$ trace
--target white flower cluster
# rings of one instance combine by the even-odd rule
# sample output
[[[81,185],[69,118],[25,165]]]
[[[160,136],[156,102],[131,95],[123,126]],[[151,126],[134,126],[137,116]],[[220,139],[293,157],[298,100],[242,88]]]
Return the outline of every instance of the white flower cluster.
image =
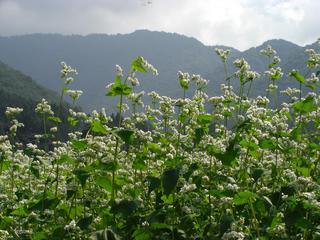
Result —
[[[285,95],[290,96],[297,94],[301,93],[300,92],[300,90],[296,88],[294,88],[288,87],[287,89],[280,91],[280,93]]]
[[[83,91],[79,90],[69,90],[71,89],[67,90],[67,92],[69,95],[73,100],[74,101],[78,100],[79,98],[83,93]]]
[[[308,67],[311,68],[318,68],[320,65],[320,53],[317,52],[313,49],[307,49],[304,51],[308,54],[309,58],[307,62]]]
[[[268,77],[269,79],[273,81],[278,80],[283,76],[283,73],[281,68],[279,67],[275,68],[272,68],[267,71],[265,71],[265,73]]]
[[[270,57],[271,57],[277,54],[276,50],[273,49],[271,45],[266,45],[268,46],[264,49],[260,50],[260,54]]]
[[[129,76],[127,80],[128,80],[128,81],[133,87],[141,85],[140,84],[138,78]]]
[[[122,77],[123,77],[123,70],[120,65],[116,64],[115,66],[116,70],[116,75]]]
[[[255,79],[260,77],[260,74],[254,71],[249,70],[251,69],[251,68],[247,61],[243,58],[239,59],[237,59],[232,63],[239,69],[235,74],[235,76],[239,78],[242,83],[249,81],[251,81]]]
[[[227,58],[231,52],[230,49],[224,50],[219,48],[215,48],[215,50],[216,54],[220,57],[223,62],[226,62]]]
[[[203,78],[199,75],[197,74],[193,74],[192,77],[192,82],[193,80],[196,84],[197,88],[197,90],[203,90],[209,82],[209,81]]]
[[[78,74],[77,70],[68,65],[64,62],[61,62],[61,68],[62,68],[60,72],[60,78],[65,81],[63,82],[67,85],[71,84],[74,80],[73,76]]]
[[[40,103],[38,103],[35,109],[35,112],[42,115],[53,115],[54,113],[51,109],[51,107],[46,99],[42,99]]]
[[[141,57],[143,64],[144,68],[148,70],[149,71],[151,71],[153,75],[158,75],[158,72],[156,68],[145,59],[142,57]]]
[[[5,114],[9,119],[14,118],[23,111],[23,109],[18,107],[7,107],[5,113]]]
[[[132,103],[136,105],[140,105],[143,106],[143,103],[141,99],[143,95],[144,97],[145,92],[143,91],[142,91],[138,93],[131,93],[128,97],[128,99],[132,101]]]

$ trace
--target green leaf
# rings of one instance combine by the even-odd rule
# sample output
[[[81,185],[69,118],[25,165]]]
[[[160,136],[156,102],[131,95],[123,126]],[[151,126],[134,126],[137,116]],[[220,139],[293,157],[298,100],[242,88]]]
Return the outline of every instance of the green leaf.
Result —
[[[79,151],[83,151],[87,149],[88,147],[87,141],[83,140],[74,140],[70,143],[72,143],[72,147],[76,150]]]
[[[53,240],[58,240],[65,239],[66,234],[67,236],[67,231],[65,230],[63,225],[58,225],[55,229],[52,234],[48,239]]]
[[[69,155],[65,154],[63,154],[63,156],[62,154],[58,160],[57,159],[57,164],[61,164],[66,162],[70,163],[74,161],[73,160]]]
[[[26,217],[28,215],[25,208],[23,207],[19,207],[21,208],[18,208],[11,212],[11,215],[23,217]]]
[[[95,240],[118,240],[118,238],[114,232],[110,229],[107,228],[103,230],[95,231],[92,235],[92,239]]]
[[[151,228],[157,230],[163,229],[167,229],[171,231],[172,229],[173,228],[169,225],[164,223],[154,222],[152,223],[151,224]]]
[[[198,116],[197,121],[200,125],[206,126],[212,123],[213,119],[213,116],[210,114],[202,114]]]
[[[56,197],[52,198],[48,197],[49,198],[42,198],[37,202],[31,205],[28,209],[30,211],[32,211],[39,210],[39,211],[47,209],[53,209],[59,204],[60,200],[57,198]]]
[[[296,167],[296,169],[299,173],[305,177],[310,177],[311,169],[308,167]]]
[[[199,144],[203,136],[208,133],[209,129],[207,127],[203,127],[201,128],[196,128],[195,131],[195,138],[194,140],[196,145]]]
[[[112,191],[112,182],[110,178],[111,177],[105,176],[97,176],[95,179],[96,184],[101,187],[110,192]]]
[[[250,202],[253,202],[257,197],[258,196],[254,193],[249,191],[243,191],[245,192],[240,192],[234,196],[234,197],[233,201],[235,205],[241,205],[246,204]]]
[[[168,196],[168,195],[174,191],[178,181],[179,177],[179,169],[177,168],[172,168],[164,171],[162,175],[162,186],[164,194]]]
[[[132,233],[134,234],[132,236],[134,240],[147,240],[152,239],[152,233],[146,229],[137,229]]]
[[[83,168],[79,168],[81,169],[75,169],[73,172],[76,176],[78,179],[82,187],[84,187],[88,178],[90,177],[90,173],[86,170]]]
[[[118,169],[118,165],[117,162],[110,160],[106,162],[99,161],[98,166],[98,167],[100,170],[111,171],[116,171]]]
[[[43,232],[37,232],[33,235],[32,240],[47,240],[47,236],[45,232],[41,231]]]
[[[173,198],[173,194],[169,194],[168,196],[165,195],[161,196],[161,200],[162,200],[164,204],[169,205],[173,204],[174,200]]]
[[[123,84],[121,81],[121,77],[117,75],[114,83],[106,94],[106,96],[125,96],[129,95],[132,91],[132,88],[127,85],[128,84]]]
[[[251,175],[255,182],[257,182],[258,179],[263,175],[264,171],[263,169],[257,168],[256,170],[255,168]]]
[[[218,159],[226,166],[230,166],[234,164],[239,154],[239,149],[235,147],[235,144],[237,139],[236,138],[231,141],[230,142],[224,153],[217,153],[213,155]]]
[[[145,162],[146,158],[141,157],[137,157],[133,162],[132,167],[134,168],[132,169],[141,170],[146,170],[147,168],[147,166]]]
[[[290,72],[289,75],[289,76],[293,77],[302,84],[306,83],[305,82],[305,78],[298,72],[300,71],[294,70]]]
[[[77,226],[79,226],[81,230],[87,229],[92,222],[93,221],[93,217],[91,216],[86,216],[82,218],[77,222]]]
[[[126,129],[123,129],[119,130],[115,132],[117,136],[121,138],[126,144],[131,145],[133,144],[134,140],[134,131],[132,130]]]
[[[152,176],[148,176],[147,175],[146,180],[149,184],[148,193],[149,194],[153,191],[160,188],[161,184],[161,180],[157,177]]]
[[[282,223],[282,219],[281,214],[276,214],[272,220],[270,227],[272,230],[278,225]]]
[[[219,229],[220,235],[221,236],[230,229],[231,225],[234,221],[234,218],[230,215],[225,214],[221,217],[220,221],[220,225]]]
[[[270,139],[265,139],[261,141],[260,140],[259,146],[263,149],[269,149],[273,150],[276,149],[277,144],[276,141],[274,141]]]
[[[301,134],[301,130],[302,130],[300,126],[299,126],[295,128],[290,132],[290,135],[291,139],[295,140],[296,141],[301,141],[302,137]]]
[[[152,152],[158,154],[162,153],[161,152],[161,146],[159,144],[148,142],[147,145],[148,149]]]
[[[79,121],[79,120],[76,119],[76,118],[69,116],[68,115],[67,120],[72,127],[73,125],[73,127],[77,125]]]
[[[314,101],[314,97],[312,96],[308,96],[306,99],[298,102],[293,105],[294,110],[298,111],[296,112],[306,113],[311,112],[317,109],[317,107]]]
[[[138,209],[138,205],[139,206],[137,201],[124,199],[117,203],[113,203],[115,204],[111,207],[111,213],[122,215],[125,219],[126,218],[131,215],[134,211]]]
[[[131,66],[132,70],[143,73],[146,73],[147,71],[144,65],[145,65],[144,63],[144,59],[140,56],[137,57],[137,58],[132,61]]]
[[[94,120],[91,124],[91,129],[94,133],[106,135],[109,133],[105,126],[99,121]]]
[[[59,123],[61,123],[62,122],[60,118],[58,117],[49,116],[47,119],[52,122]]]
[[[33,175],[37,178],[39,178],[40,177],[40,173],[38,167],[37,169],[37,165],[33,164],[31,164],[29,168],[29,169]]]

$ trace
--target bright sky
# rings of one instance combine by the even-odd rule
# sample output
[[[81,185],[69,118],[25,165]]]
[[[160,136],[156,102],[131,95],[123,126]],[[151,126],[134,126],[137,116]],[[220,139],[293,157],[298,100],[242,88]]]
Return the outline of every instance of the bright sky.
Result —
[[[243,50],[258,45],[267,40],[277,38],[282,38],[301,45],[315,42],[320,36],[320,0],[0,0],[0,36],[19,35],[29,33],[52,33],[75,34],[105,33],[109,34],[122,33],[129,33],[139,29],[145,29],[178,33],[194,37],[207,45],[221,44],[234,47]]]

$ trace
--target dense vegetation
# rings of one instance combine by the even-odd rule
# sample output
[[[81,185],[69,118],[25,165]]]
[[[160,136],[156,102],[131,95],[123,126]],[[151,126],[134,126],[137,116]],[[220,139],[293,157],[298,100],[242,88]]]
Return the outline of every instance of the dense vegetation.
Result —
[[[37,144],[21,144],[15,139],[22,125],[15,119],[23,109],[7,107],[6,114],[12,125],[7,133],[0,137],[0,209],[0,235],[2,239],[134,239],[138,240],[153,239],[320,239],[320,233],[320,134],[320,98],[318,94],[320,59],[320,54],[308,49],[306,65],[311,72],[304,76],[297,70],[290,70],[284,77],[297,82],[298,88],[288,88],[279,93],[286,96],[287,102],[279,102],[277,85],[284,73],[278,66],[280,60],[270,46],[260,52],[268,63],[268,70],[263,75],[251,70],[245,59],[238,59],[233,62],[235,72],[229,73],[228,50],[215,49],[225,68],[225,83],[221,85],[222,96],[211,96],[206,89],[208,81],[199,76],[178,71],[178,82],[181,86],[180,97],[170,98],[150,91],[151,104],[144,106],[142,101],[144,93],[135,91],[139,83],[138,74],[150,72],[157,74],[157,70],[142,57],[134,59],[127,74],[117,65],[115,81],[108,85],[106,96],[118,99],[117,127],[111,124],[112,119],[106,115],[104,109],[87,114],[71,110],[67,120],[72,128],[85,124],[87,130],[70,132],[68,141],[60,141],[56,133],[62,121],[59,109],[55,114],[48,103],[43,100],[36,107],[37,114],[43,121],[43,134],[37,137]],[[81,95],[80,91],[70,90],[71,83],[76,74],[75,70],[63,63],[61,71],[62,88],[60,102],[67,91],[75,102]],[[269,82],[266,96],[251,97],[252,85],[260,76]],[[55,122],[57,126],[48,130],[47,121]],[[237,80],[240,87],[236,92],[232,86]]]

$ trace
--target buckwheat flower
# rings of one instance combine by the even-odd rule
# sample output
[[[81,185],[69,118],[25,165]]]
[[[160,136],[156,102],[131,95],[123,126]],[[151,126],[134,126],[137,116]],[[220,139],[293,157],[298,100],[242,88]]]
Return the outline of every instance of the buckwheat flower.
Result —
[[[215,51],[216,53],[220,58],[223,62],[226,62],[227,58],[231,52],[230,49],[224,50],[219,48],[215,48]]]
[[[51,129],[50,127],[50,132],[54,133],[58,131],[58,128],[56,127],[52,127]]]
[[[60,78],[64,80],[65,80],[65,84],[67,85],[71,83],[72,81],[73,83],[73,78],[71,82],[70,78],[67,82],[68,77],[71,75],[76,75],[78,74],[76,69],[72,68],[72,67],[67,65],[65,62],[61,62],[61,68],[62,68],[60,72]]]
[[[123,70],[120,65],[116,64],[118,65],[115,65],[116,71],[116,75],[122,77],[123,77]]]
[[[67,92],[69,95],[73,100],[74,101],[78,100],[79,98],[83,93],[83,91],[79,90],[67,90]]]
[[[145,93],[146,92],[142,91],[138,93],[132,93],[128,96],[128,100],[129,98],[134,104],[143,106],[143,101],[142,103],[141,98]]]
[[[278,90],[278,86],[274,84],[269,84],[268,88],[267,89],[268,92],[274,92],[277,88]]]
[[[206,175],[202,177],[202,180],[205,182],[209,182],[209,177]]]
[[[7,107],[5,113],[5,115],[9,118],[14,118],[23,111],[23,109],[18,107]]]
[[[134,77],[130,77],[129,75],[128,80],[128,82],[131,83],[132,86],[139,86],[140,84],[138,79]]]
[[[289,88],[286,89],[279,92],[284,95],[291,96],[295,94],[299,94],[300,92],[300,90],[296,88],[287,87]]]
[[[74,82],[74,78],[72,77],[68,77],[67,79],[66,77],[65,84],[68,85]]]
[[[260,50],[260,54],[270,57],[271,57],[277,54],[276,50],[273,49],[271,45],[266,45],[268,46],[264,49]]]
[[[199,90],[203,90],[203,89],[209,82],[209,81],[203,78],[199,75],[197,75],[193,74],[192,76],[192,80],[196,82],[197,88]]]
[[[43,99],[42,99],[40,103],[38,103],[35,109],[35,112],[41,114],[53,115],[55,113],[51,110],[51,106],[49,105],[47,100]]]
[[[158,72],[156,68],[145,59],[141,56],[137,57],[140,58],[142,61],[142,63],[145,69],[147,69],[147,70],[152,72],[153,75],[158,75]]]
[[[227,232],[223,234],[222,239],[223,240],[241,240],[245,239],[245,237],[244,233],[240,232],[232,231],[231,232]]]
[[[308,54],[309,58],[307,62],[306,63],[309,68],[318,68],[320,65],[320,53],[318,53],[313,49],[307,49],[304,51]]]
[[[256,104],[259,105],[265,105],[269,104],[270,100],[266,97],[264,97],[258,96],[255,100]]]
[[[247,70],[251,69],[250,68],[250,67],[247,61],[243,58],[239,59],[236,59],[233,63],[237,68],[242,69],[240,68]]]
[[[193,190],[197,189],[197,186],[194,184],[190,184],[186,183],[180,190],[181,193],[185,193],[195,191]]]
[[[17,121],[19,120],[13,119],[11,123],[12,123],[12,124],[9,129],[9,130],[14,136],[16,133],[18,128],[23,127],[24,127],[24,124],[19,122]]]
[[[142,221],[142,226],[145,227],[149,227],[149,222],[148,221],[144,221],[143,223]]]
[[[72,230],[76,228],[76,224],[75,220],[73,220],[67,225],[65,225],[64,230],[68,230],[66,231]]]
[[[319,78],[317,77],[315,73],[312,73],[310,78],[306,79],[307,84],[308,83],[315,84],[319,82]]]
[[[282,69],[279,67],[275,68],[272,68],[267,71],[265,71],[265,73],[268,77],[269,79],[273,81],[276,80],[280,79],[283,75]]]

